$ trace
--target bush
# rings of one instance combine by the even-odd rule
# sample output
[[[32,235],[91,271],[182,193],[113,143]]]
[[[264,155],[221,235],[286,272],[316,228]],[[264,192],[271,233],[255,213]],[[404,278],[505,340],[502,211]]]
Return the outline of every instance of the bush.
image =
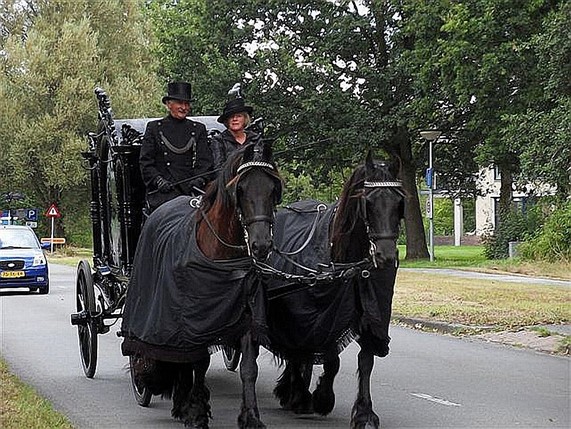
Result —
[[[482,237],[482,241],[484,248],[484,255],[489,259],[503,259],[509,257],[509,241],[522,241],[528,232],[528,223],[526,217],[522,212],[510,211],[500,216],[500,222],[493,234],[486,234]]]
[[[569,201],[555,210],[547,218],[542,228],[539,229],[537,233],[529,237],[519,248],[521,258],[527,260],[543,260],[549,262],[571,262],[571,201]]]

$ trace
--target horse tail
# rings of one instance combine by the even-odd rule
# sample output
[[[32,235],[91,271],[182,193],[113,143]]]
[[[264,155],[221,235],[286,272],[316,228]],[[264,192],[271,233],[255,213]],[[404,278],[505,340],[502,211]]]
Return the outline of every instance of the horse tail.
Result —
[[[160,395],[165,398],[170,399],[172,396],[174,384],[177,373],[177,369],[172,363],[160,361],[144,357],[138,357],[133,361],[134,369],[134,375],[136,378],[137,382],[146,387],[154,395]]]

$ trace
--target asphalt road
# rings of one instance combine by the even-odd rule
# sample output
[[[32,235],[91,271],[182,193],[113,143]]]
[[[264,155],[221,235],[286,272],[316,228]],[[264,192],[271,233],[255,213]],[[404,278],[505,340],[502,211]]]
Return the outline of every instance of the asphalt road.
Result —
[[[570,424],[570,359],[480,341],[434,334],[393,326],[391,330],[391,352],[388,357],[376,360],[372,390],[375,407],[384,428],[568,428]],[[112,332],[100,336],[98,367],[94,380],[85,378],[79,361],[76,328],[70,325],[69,318],[75,306],[74,285],[75,268],[51,265],[51,291],[49,295],[11,294],[0,293],[0,353],[7,361],[12,371],[50,400],[58,410],[67,415],[77,428],[182,428],[181,424],[170,418],[170,402],[154,397],[150,408],[138,407],[132,397],[126,359],[120,353],[120,340]],[[268,427],[293,429],[310,428],[348,428],[351,405],[356,395],[356,344],[342,352],[342,367],[336,382],[337,404],[331,415],[326,418],[293,416],[281,410],[271,394],[278,373],[270,353],[263,351],[259,360],[260,370],[258,397],[262,418]],[[239,409],[241,385],[238,375],[224,370],[221,354],[215,354],[208,375],[211,391],[213,418],[210,428],[234,428]]]

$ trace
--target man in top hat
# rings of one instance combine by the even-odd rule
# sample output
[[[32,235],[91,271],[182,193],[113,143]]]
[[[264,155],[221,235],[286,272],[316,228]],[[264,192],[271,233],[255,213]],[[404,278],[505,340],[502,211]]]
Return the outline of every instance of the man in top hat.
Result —
[[[161,99],[170,113],[160,120],[150,121],[147,125],[143,139],[140,155],[140,167],[147,191],[147,200],[152,211],[166,201],[181,195],[196,195],[199,189],[203,188],[208,179],[207,175],[212,168],[213,163],[212,154],[208,145],[206,128],[204,124],[186,118],[191,109],[191,85],[186,82],[173,82],[168,84],[168,94]]]
[[[255,142],[260,136],[256,133],[245,128],[251,123],[251,116],[253,112],[253,108],[245,104],[245,100],[240,96],[227,102],[225,105],[222,113],[216,121],[223,124],[227,127],[223,132],[214,136],[211,141],[210,145],[214,160],[214,168],[216,171],[220,169],[228,157],[230,153],[251,142]]]

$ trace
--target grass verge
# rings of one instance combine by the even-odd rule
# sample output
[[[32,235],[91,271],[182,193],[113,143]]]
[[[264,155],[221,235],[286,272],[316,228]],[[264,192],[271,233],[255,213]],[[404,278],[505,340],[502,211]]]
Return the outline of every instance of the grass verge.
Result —
[[[484,255],[482,246],[435,246],[435,257],[433,262],[426,260],[414,260],[410,261],[406,260],[406,246],[399,246],[400,266],[407,268],[449,268],[485,272],[506,273],[519,274],[533,276],[571,280],[571,264],[567,263],[550,263],[542,261],[524,261],[518,258],[514,258],[499,260],[487,260]]]
[[[398,274],[393,303],[393,314],[397,317],[417,318],[463,325],[492,327],[497,330],[512,330],[528,326],[569,323],[571,312],[571,295],[568,287],[513,283],[445,276],[435,274],[400,271]]]
[[[31,388],[23,383],[10,373],[5,362],[0,358],[0,428],[5,429],[43,429],[47,428],[54,429],[72,429],[73,427],[67,418],[54,410],[48,401],[42,398]]]

